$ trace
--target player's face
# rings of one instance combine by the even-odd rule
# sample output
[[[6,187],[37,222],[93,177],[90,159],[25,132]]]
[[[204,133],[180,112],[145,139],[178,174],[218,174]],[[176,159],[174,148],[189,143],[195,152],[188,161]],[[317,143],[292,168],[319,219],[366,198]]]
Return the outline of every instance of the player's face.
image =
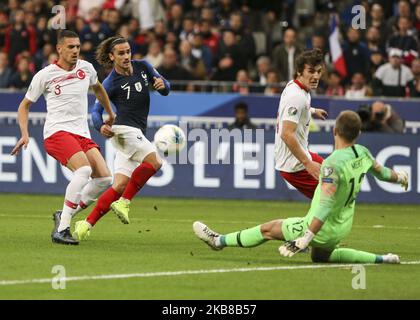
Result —
[[[70,65],[74,65],[76,64],[79,57],[80,51],[80,42],[79,38],[64,38],[61,43],[60,42],[57,46],[57,50],[59,54],[60,59],[62,59],[67,63]]]
[[[126,70],[130,68],[131,62],[131,50],[130,46],[127,42],[115,45],[110,55],[110,59],[114,62],[114,65],[122,69]]]
[[[319,81],[322,75],[323,67],[320,65],[315,66],[311,66],[307,64],[306,63],[303,71],[300,75],[299,79],[303,85],[312,90],[316,89],[318,87]]]

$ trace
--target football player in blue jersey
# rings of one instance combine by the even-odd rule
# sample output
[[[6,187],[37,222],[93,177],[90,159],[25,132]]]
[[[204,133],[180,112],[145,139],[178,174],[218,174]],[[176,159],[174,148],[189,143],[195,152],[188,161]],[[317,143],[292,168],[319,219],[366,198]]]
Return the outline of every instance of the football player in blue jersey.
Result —
[[[117,151],[114,163],[114,184],[100,196],[95,207],[85,221],[77,221],[73,236],[80,240],[84,239],[89,235],[90,230],[101,217],[111,208],[123,223],[129,224],[129,210],[130,202],[135,195],[154,174],[160,169],[162,162],[154,146],[145,136],[150,104],[149,84],[164,97],[170,93],[170,83],[165,79],[145,60],[131,60],[131,47],[125,38],[117,36],[105,40],[97,47],[96,58],[99,63],[106,68],[114,68],[102,83],[116,111],[116,119],[112,127],[103,120],[102,116],[104,108],[97,100],[92,109],[92,119],[95,127],[101,134],[110,139]]]

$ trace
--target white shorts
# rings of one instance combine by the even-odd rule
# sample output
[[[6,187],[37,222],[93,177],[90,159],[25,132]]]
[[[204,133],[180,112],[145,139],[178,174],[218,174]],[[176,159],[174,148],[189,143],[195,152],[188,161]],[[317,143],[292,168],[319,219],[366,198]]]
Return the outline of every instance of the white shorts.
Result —
[[[156,151],[155,147],[144,135],[140,129],[122,125],[113,125],[112,128],[114,135],[111,139],[111,143],[117,151],[114,163],[114,173],[120,173],[130,177],[131,174],[138,165],[143,162],[144,158],[151,153]]]

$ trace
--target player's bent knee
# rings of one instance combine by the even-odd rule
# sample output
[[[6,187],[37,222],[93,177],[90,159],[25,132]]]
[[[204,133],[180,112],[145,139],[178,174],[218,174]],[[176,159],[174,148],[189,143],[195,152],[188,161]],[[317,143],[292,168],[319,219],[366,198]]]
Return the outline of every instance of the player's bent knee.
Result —
[[[315,248],[312,247],[311,254],[311,258],[312,262],[317,263],[325,263],[329,262],[330,252],[326,252],[326,251]]]
[[[123,181],[125,182],[118,182],[113,184],[112,187],[116,192],[122,194],[124,191],[127,185],[128,180],[127,182]]]

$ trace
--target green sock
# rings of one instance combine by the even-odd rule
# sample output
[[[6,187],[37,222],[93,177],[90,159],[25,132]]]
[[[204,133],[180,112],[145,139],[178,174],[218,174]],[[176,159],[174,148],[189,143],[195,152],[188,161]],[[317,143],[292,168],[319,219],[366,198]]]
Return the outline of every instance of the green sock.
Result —
[[[267,241],[263,236],[261,232],[261,227],[259,224],[258,226],[248,229],[237,232],[230,233],[225,235],[221,235],[220,242],[223,246],[234,247],[252,247],[257,246]]]
[[[334,250],[329,258],[329,262],[342,263],[382,263],[382,256],[367,252],[348,248],[340,248]]]

